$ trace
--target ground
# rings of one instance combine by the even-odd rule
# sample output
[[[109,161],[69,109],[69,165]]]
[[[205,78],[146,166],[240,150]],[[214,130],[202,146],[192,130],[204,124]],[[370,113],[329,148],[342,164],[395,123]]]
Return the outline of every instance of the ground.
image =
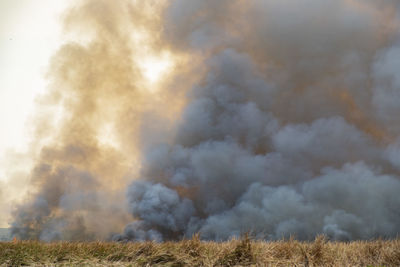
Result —
[[[222,243],[201,241],[196,237],[178,242],[166,242],[162,243],[148,242],[130,242],[126,243],[106,242],[66,242],[46,243],[31,241],[0,242],[0,266],[19,266],[23,265],[36,266],[176,266],[311,266],[400,266],[400,239],[394,240],[385,240],[342,242],[331,242],[320,236],[314,242],[301,242],[294,240],[284,240],[272,242],[252,241],[247,237]]]

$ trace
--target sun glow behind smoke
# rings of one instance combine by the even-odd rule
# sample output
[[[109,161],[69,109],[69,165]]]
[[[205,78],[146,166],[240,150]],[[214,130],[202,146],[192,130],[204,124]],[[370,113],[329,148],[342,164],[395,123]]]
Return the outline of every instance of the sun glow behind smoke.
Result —
[[[139,65],[146,80],[152,85],[153,85],[162,79],[165,74],[167,74],[168,71],[172,66],[171,56],[167,53],[163,53],[160,57],[150,55],[140,60]],[[153,91],[152,87],[150,87],[150,90]]]

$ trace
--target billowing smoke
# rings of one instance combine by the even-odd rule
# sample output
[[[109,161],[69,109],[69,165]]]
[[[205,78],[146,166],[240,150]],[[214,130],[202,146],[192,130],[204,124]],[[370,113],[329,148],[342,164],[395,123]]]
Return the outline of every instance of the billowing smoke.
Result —
[[[142,4],[137,1],[91,1],[74,8],[66,19],[66,24],[87,31],[91,39],[85,44],[67,44],[55,55],[49,76],[52,81],[49,99],[67,110],[50,144],[42,148],[31,176],[35,191],[15,213],[14,232],[24,238],[37,238],[45,240],[106,238],[115,232],[123,232],[112,237],[116,240],[163,240],[178,239],[199,232],[203,239],[225,240],[248,231],[259,238],[277,239],[291,235],[306,241],[322,233],[335,240],[344,240],[397,237],[400,231],[400,73],[399,3],[389,0],[283,0],[217,1],[179,0]],[[142,44],[134,41],[135,32],[147,32],[145,43],[152,52],[169,51],[176,65],[158,85],[145,83],[137,63],[143,56]],[[118,145],[108,145],[101,142],[99,136],[108,124]],[[38,130],[38,139],[46,134]],[[122,231],[121,226],[131,220]]]
[[[48,72],[49,88],[48,93],[40,97],[36,116],[32,149],[35,164],[30,174],[31,191],[25,202],[19,205],[15,210],[12,225],[13,234],[25,239],[58,240],[83,240],[106,239],[113,233],[121,232],[123,228],[132,218],[128,211],[125,194],[127,186],[137,174],[140,144],[138,142],[143,122],[150,121],[154,123],[157,117],[162,123],[148,129],[162,128],[167,125],[168,117],[173,115],[179,105],[169,91],[161,92],[156,96],[146,89],[138,61],[147,50],[153,51],[159,47],[155,37],[147,41],[145,52],[142,43],[137,36],[144,26],[157,29],[159,24],[153,26],[156,19],[149,20],[150,13],[141,14],[138,10],[144,10],[146,4],[132,4],[128,1],[88,0],[73,4],[71,9],[64,14],[64,26],[66,33],[73,40],[64,44],[52,58]],[[167,110],[167,103],[176,107]],[[174,87],[178,93],[181,84]],[[140,38],[145,39],[145,33]]]

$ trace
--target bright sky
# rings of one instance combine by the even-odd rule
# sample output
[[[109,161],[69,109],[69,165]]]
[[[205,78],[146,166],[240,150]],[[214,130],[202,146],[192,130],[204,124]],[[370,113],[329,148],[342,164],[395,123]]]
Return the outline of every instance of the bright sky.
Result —
[[[15,171],[14,167],[19,168],[10,163],[10,154],[17,153],[23,153],[27,148],[28,137],[27,139],[26,123],[33,111],[35,98],[39,93],[44,92],[46,85],[44,78],[49,60],[61,43],[61,33],[60,16],[67,4],[67,0],[0,0],[0,132],[0,227],[5,227],[8,219],[11,199],[17,197],[18,192],[23,192],[22,184],[13,182],[10,173]]]

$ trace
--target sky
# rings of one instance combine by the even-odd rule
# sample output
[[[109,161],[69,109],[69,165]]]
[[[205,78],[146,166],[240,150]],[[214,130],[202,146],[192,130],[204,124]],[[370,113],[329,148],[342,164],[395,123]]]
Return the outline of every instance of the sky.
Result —
[[[61,37],[60,16],[66,5],[66,1],[56,0],[41,0],[37,1],[25,0],[0,0],[0,123],[1,127],[0,136],[0,183],[3,195],[13,195],[18,198],[22,196],[14,192],[23,192],[24,183],[12,181],[12,172],[17,171],[19,163],[12,160],[14,155],[26,152],[29,141],[29,118],[33,113],[37,96],[45,91],[46,85],[45,76],[49,59],[62,41]],[[5,226],[9,215],[3,214],[9,212],[10,203],[3,200],[0,204],[0,228]]]

